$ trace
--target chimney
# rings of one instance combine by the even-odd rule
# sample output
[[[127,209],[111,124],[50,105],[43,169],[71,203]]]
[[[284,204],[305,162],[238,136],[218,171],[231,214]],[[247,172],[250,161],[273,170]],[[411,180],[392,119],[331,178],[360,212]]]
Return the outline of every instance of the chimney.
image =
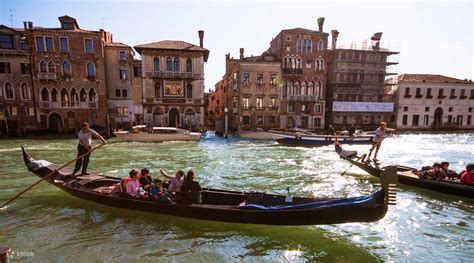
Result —
[[[319,31],[320,33],[323,32],[323,27],[325,18],[323,17],[321,17],[317,19],[318,27],[319,27]]]
[[[199,30],[198,32],[200,43],[200,47],[203,48],[203,44],[204,32],[203,30]]]
[[[230,59],[230,53],[229,53],[225,55],[226,61]]]
[[[333,30],[331,31],[332,41],[332,50],[336,50],[337,46],[337,39],[339,34],[338,30]]]
[[[240,60],[244,59],[244,48],[240,48]]]
[[[23,22],[24,28],[25,29],[29,28],[26,26],[28,26],[28,22],[25,21]]]

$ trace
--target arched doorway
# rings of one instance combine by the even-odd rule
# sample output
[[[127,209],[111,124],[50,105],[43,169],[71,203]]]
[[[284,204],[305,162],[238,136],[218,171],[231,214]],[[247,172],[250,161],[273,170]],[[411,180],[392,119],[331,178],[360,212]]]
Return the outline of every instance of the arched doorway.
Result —
[[[173,108],[169,112],[169,122],[168,122],[170,127],[179,127],[180,123],[180,114],[178,110]]]
[[[48,129],[56,131],[59,133],[62,133],[63,131],[63,122],[62,118],[58,113],[54,112],[50,114],[48,118]]]
[[[433,125],[435,129],[441,128],[442,124],[443,111],[441,107],[437,107],[434,113],[434,121]]]

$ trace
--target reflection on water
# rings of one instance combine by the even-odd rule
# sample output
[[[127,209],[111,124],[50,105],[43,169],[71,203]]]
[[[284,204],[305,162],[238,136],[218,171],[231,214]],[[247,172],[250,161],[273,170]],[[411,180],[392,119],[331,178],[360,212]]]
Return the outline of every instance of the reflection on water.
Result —
[[[0,244],[6,244],[19,251],[34,251],[34,261],[88,262],[92,259],[103,261],[117,260],[122,261],[130,260],[155,261],[157,257],[179,261],[256,261],[260,262],[289,261],[385,261],[389,260],[406,261],[471,260],[474,249],[474,201],[408,187],[401,187],[396,206],[391,208],[384,219],[373,223],[320,226],[288,227],[233,224],[203,221],[131,211],[103,206],[72,197],[47,184],[41,184],[14,202],[9,209],[0,212]],[[341,197],[363,195],[373,192],[378,181],[356,168],[351,168],[344,177],[339,174],[350,166],[337,157],[332,146],[314,148],[284,147],[274,143],[230,138],[226,140],[208,135],[204,140],[198,143],[124,143],[114,142],[93,153],[90,170],[121,177],[126,175],[131,168],[149,167],[156,176],[160,167],[172,173],[178,169],[195,169],[203,186],[241,190],[256,190],[284,194],[288,186],[292,195],[331,196]],[[454,169],[459,170],[468,162],[474,160],[472,149],[474,138],[469,135],[398,135],[385,140],[379,157],[389,163],[399,163],[418,167],[442,160],[450,161]],[[4,202],[36,180],[22,165],[19,145],[24,144],[33,157],[64,163],[75,156],[75,140],[42,141],[26,140],[2,140],[0,147],[0,203]],[[363,153],[368,150],[368,145],[348,146]],[[33,258],[12,258],[27,261]]]

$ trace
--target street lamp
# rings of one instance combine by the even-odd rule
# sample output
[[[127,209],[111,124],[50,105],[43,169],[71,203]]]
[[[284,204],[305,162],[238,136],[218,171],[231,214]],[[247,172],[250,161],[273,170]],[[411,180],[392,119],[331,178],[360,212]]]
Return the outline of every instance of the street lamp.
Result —
[[[226,107],[224,108],[225,116],[225,125],[224,138],[227,138],[228,132],[228,108]]]

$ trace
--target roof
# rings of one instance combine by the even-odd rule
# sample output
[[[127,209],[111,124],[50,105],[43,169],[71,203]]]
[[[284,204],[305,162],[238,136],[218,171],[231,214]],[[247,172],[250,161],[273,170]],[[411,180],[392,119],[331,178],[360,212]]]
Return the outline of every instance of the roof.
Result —
[[[171,40],[165,40],[163,41],[155,42],[151,43],[134,46],[134,47],[140,55],[143,49],[149,49],[170,50],[190,51],[203,52],[204,54],[204,60],[207,61],[209,53],[209,50],[200,47],[183,41]]]
[[[106,46],[115,47],[131,48],[131,47],[127,45],[120,42],[114,42],[110,43],[106,43]]]
[[[457,83],[468,84],[472,84],[472,80],[466,80],[458,79],[441,75],[427,74],[403,74],[398,76],[398,82],[406,81],[413,82],[419,82],[440,83]]]
[[[65,15],[64,16],[58,17],[58,19],[61,23],[65,22],[66,23],[74,23],[76,29],[80,29],[80,27],[79,27],[76,19],[72,17]]]

